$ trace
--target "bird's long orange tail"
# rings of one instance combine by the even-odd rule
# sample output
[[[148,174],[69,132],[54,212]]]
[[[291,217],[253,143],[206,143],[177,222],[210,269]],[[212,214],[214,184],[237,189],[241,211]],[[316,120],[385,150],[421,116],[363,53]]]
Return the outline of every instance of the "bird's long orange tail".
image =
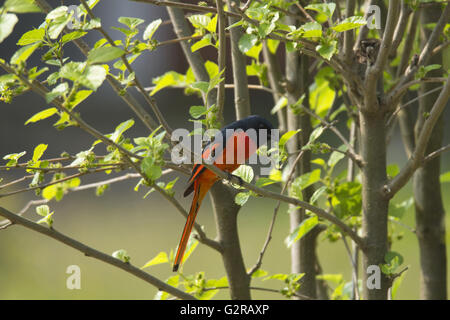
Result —
[[[173,272],[177,271],[182,261],[191,232],[194,225],[197,214],[202,201],[209,189],[210,189],[211,185],[204,183],[199,180],[194,182],[194,195],[189,213],[182,235],[178,248],[173,267]]]

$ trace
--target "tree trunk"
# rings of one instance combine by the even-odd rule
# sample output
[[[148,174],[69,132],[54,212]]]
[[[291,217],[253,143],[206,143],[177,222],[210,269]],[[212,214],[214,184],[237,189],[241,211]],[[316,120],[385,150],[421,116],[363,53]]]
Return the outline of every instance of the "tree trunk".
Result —
[[[443,204],[440,182],[440,157],[436,157],[418,169],[415,173],[413,179],[416,221],[416,229],[420,251],[421,275],[421,299],[447,299],[447,263],[445,237],[445,212]],[[418,120],[415,127],[415,138],[420,134],[424,121],[424,114],[430,111],[439,94],[436,92],[419,99],[419,109]],[[434,151],[442,147],[443,131],[443,120],[442,115],[433,131],[429,141],[426,154]],[[437,5],[422,11],[422,26],[438,20],[441,13],[441,6]],[[421,86],[419,93],[421,95],[441,85],[440,84],[426,83]],[[432,56],[428,64],[442,64],[442,54],[438,53]],[[442,77],[442,69],[430,72],[426,76],[437,77]],[[421,33],[426,41],[431,32],[424,27]]]
[[[214,211],[218,236],[218,240],[223,249],[222,253],[222,257],[228,280],[230,289],[230,295],[232,300],[247,300],[251,299],[250,286],[250,276],[247,274],[240,245],[237,224],[237,215],[241,207],[234,203],[234,198],[236,193],[219,181],[210,190]]]
[[[299,292],[315,299],[317,295],[316,286],[316,238],[318,233],[313,230],[301,239],[293,244],[291,248],[291,271],[294,273],[305,273]],[[308,82],[307,75],[309,58],[303,55],[301,57],[297,52],[287,53],[286,70],[286,76],[288,83],[288,105],[295,104],[303,93],[308,96]],[[287,110],[287,126],[289,131],[294,130],[301,129],[302,131],[291,139],[287,146],[289,153],[296,153],[308,142],[311,131],[311,126],[310,117],[306,114],[296,114],[291,110]],[[294,206],[290,206],[290,230],[291,232],[307,217],[304,209],[298,209]],[[299,176],[312,170],[310,164],[311,156],[310,152],[305,152],[303,156],[298,163],[293,176]],[[308,201],[314,191],[311,186],[303,191],[303,200]],[[291,157],[289,162],[291,166],[296,157]],[[307,108],[308,98],[304,99]]]
[[[363,273],[364,298],[370,300],[376,300],[387,299],[389,282],[386,276],[378,269],[379,279],[375,279],[378,275],[368,272],[368,267],[375,268],[384,263],[384,258],[388,248],[387,237],[387,223],[388,205],[389,201],[383,193],[382,190],[387,181],[386,168],[386,143],[384,114],[378,110],[371,111],[360,110],[360,148],[363,161],[363,167],[361,171],[362,181],[362,195],[363,217],[362,223],[363,231],[363,237],[366,242],[366,246],[363,261],[364,268]]]

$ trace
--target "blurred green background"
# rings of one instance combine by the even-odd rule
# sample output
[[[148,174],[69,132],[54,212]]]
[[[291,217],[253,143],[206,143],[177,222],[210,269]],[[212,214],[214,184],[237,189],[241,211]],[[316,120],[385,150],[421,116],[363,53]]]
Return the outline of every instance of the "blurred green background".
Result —
[[[19,226],[13,226],[0,231],[0,299],[153,299],[156,292],[155,288],[125,272],[88,257],[51,239]],[[124,248],[131,257],[131,263],[139,267],[162,251],[168,252],[176,248],[185,220],[176,210],[156,193],[143,200],[143,195],[148,191],[143,188],[137,193],[132,190],[138,179],[112,185],[101,198],[97,198],[92,190],[78,192],[68,195],[60,202],[49,203],[54,212],[54,228],[92,247],[107,253]],[[60,132],[53,129],[49,120],[26,126],[22,125],[29,117],[46,107],[45,102],[31,94],[25,94],[9,105],[0,102],[0,155],[27,150],[29,158],[38,143],[49,143],[45,157],[56,157],[64,150],[72,154],[88,149],[94,140],[75,127]],[[246,265],[250,267],[254,265],[265,240],[276,202],[272,200],[251,198],[239,215],[239,232]],[[120,122],[135,117],[123,102],[105,85],[85,103],[78,107],[84,119],[104,133],[112,132]],[[95,11],[102,19],[102,23],[115,39],[121,37],[109,26],[116,25],[118,16],[133,16],[151,21],[157,18],[168,19],[163,8],[119,0],[101,1]],[[134,65],[138,76],[147,86],[151,85],[151,79],[168,70],[186,72],[186,62],[177,45],[162,48],[137,60]],[[397,295],[398,299],[419,299],[419,260],[417,240],[414,234],[396,225],[397,230],[404,233],[404,238],[391,248],[402,254],[409,268]],[[270,273],[290,273],[290,254],[283,242],[289,231],[287,207],[283,205],[276,221],[273,237],[264,258],[262,268]],[[181,127],[192,128],[192,123],[187,122],[189,106],[199,103],[198,98],[182,96],[182,90],[169,90],[161,91],[156,97],[160,107],[173,128]],[[345,281],[351,281],[350,263],[342,241],[330,244],[320,236],[318,252],[324,273],[343,274]],[[220,255],[200,244],[184,266],[186,275],[205,270],[206,278],[220,278],[225,275]],[[21,16],[14,34],[1,45],[1,57],[8,59],[17,48],[15,44],[22,33],[41,24],[42,15]],[[268,117],[273,104],[271,94],[251,91],[252,112]],[[207,197],[198,215],[198,222],[204,226],[208,237],[215,238],[215,226],[211,206]],[[31,199],[35,198],[31,192],[0,200],[0,206],[17,213]],[[405,156],[398,131],[396,131],[389,147],[389,163],[398,163],[400,167],[405,163]],[[81,290],[68,290],[66,268],[71,265],[78,265],[81,269]],[[443,195],[447,216],[447,250],[450,258],[450,184],[443,184]],[[145,269],[162,280],[173,275],[169,263]],[[282,283],[276,280],[262,281],[256,278],[251,285],[277,289],[282,289]],[[232,92],[228,91],[226,98],[226,121],[234,120]],[[283,298],[280,294],[255,291],[251,295],[257,299],[276,299]],[[156,36],[160,41],[174,37],[170,26],[163,26]],[[130,138],[149,134],[137,121],[135,127],[127,133]],[[400,202],[412,196],[410,183],[392,201]],[[0,176],[5,182],[20,177],[20,172],[0,171]],[[414,213],[412,208],[405,215],[402,222],[414,228]],[[442,173],[450,170],[450,158],[448,154],[442,158]],[[104,174],[80,179],[85,183],[105,179]],[[83,58],[72,48],[65,52],[78,62]],[[340,146],[328,132],[322,138],[331,145]],[[39,216],[31,208],[24,216],[37,221]],[[221,290],[214,298],[229,299],[228,290]],[[190,198],[184,200],[178,191],[176,197],[188,209]],[[177,184],[177,191],[183,187],[187,177],[182,177]],[[95,34],[86,39],[92,45],[100,37]],[[215,61],[216,53],[206,50],[207,58]],[[450,141],[450,129],[446,126],[444,142]],[[448,122],[450,115],[448,108],[444,116]],[[345,119],[340,120],[341,129],[345,128]],[[51,0],[53,6],[59,5],[61,1]],[[66,6],[79,1],[63,1]],[[166,180],[172,180],[176,175],[171,173]],[[229,72],[227,80],[232,78]]]

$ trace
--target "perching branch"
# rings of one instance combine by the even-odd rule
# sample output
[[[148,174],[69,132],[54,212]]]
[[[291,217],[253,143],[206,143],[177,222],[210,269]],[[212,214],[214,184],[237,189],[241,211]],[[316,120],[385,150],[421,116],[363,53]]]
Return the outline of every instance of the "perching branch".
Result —
[[[413,153],[406,164],[397,176],[396,176],[385,185],[384,191],[387,196],[391,198],[407,183],[415,171],[423,162],[424,154],[426,150],[430,136],[437,121],[445,108],[450,96],[450,76],[449,76],[444,87],[436,101],[429,115],[424,124],[421,132],[417,140],[416,147]]]
[[[191,295],[171,286],[151,275],[134,266],[129,263],[125,263],[120,260],[86,245],[57,231],[53,228],[48,228],[13,213],[4,208],[0,207],[0,215],[14,223],[14,224],[21,225],[30,230],[43,234],[81,252],[85,255],[96,259],[123,270],[139,278],[161,290],[181,299],[190,300],[196,299]]]

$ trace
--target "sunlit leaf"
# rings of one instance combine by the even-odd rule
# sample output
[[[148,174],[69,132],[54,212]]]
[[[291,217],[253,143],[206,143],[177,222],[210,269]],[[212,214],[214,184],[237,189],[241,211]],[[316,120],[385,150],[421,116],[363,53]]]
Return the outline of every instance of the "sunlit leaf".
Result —
[[[53,115],[59,111],[56,108],[52,107],[53,108],[49,108],[37,113],[30,118],[25,122],[25,125],[39,121],[47,118],[52,116]]]

